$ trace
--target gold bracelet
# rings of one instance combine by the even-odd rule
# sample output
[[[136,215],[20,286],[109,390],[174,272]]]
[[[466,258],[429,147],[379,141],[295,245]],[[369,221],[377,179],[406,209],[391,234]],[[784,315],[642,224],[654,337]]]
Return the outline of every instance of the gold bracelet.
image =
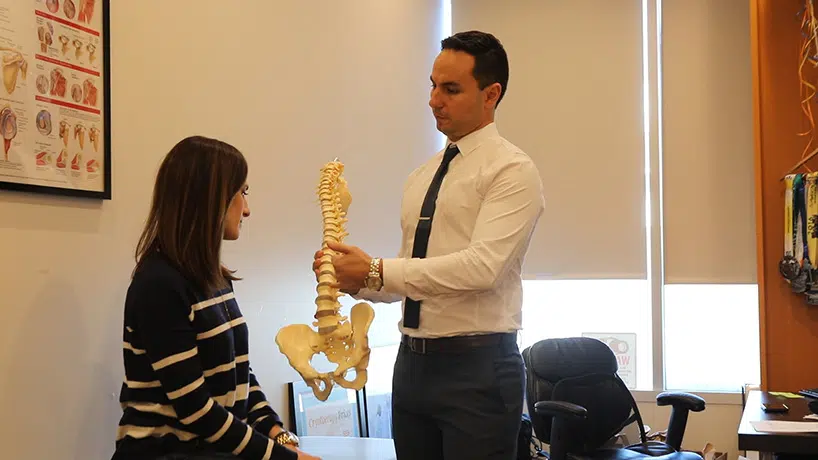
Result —
[[[273,439],[273,441],[279,444],[286,445],[291,445],[297,447],[299,446],[299,441],[298,437],[294,434],[285,430],[280,431]]]

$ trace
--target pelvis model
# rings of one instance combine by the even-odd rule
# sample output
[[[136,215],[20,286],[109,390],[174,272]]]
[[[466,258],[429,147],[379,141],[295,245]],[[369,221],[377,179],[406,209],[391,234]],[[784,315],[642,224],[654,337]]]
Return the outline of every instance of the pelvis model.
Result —
[[[366,384],[370,350],[368,343],[368,331],[374,318],[374,311],[371,305],[364,302],[357,303],[351,309],[349,318],[340,315],[341,306],[337,299],[343,294],[333,286],[336,282],[335,271],[331,260],[335,253],[326,246],[331,241],[340,243],[347,234],[345,230],[346,214],[351,201],[351,195],[342,176],[344,165],[336,160],[322,167],[318,191],[318,195],[323,218],[323,255],[318,275],[315,321],[312,325],[317,327],[317,331],[305,324],[295,324],[283,327],[276,336],[276,342],[281,352],[286,355],[291,366],[297,371],[319,400],[326,401],[335,383],[343,388],[360,390]],[[338,365],[333,372],[318,373],[311,364],[312,356],[322,352],[329,361]],[[351,380],[346,379],[346,374],[354,368],[355,378]]]

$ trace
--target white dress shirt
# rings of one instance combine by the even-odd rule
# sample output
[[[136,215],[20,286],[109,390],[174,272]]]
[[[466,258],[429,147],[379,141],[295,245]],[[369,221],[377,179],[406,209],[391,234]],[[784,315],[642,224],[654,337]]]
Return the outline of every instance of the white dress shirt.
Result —
[[[408,297],[421,301],[419,329],[404,328],[401,321],[399,325],[402,334],[426,338],[517,331],[521,329],[522,305],[522,265],[534,229],[544,209],[544,200],[540,175],[532,160],[517,147],[499,135],[496,124],[492,123],[456,141],[460,152],[451,162],[440,189],[433,218],[426,258],[411,258],[422,203],[434,175],[442,160],[444,149],[410,174],[404,185],[401,213],[402,243],[397,258],[383,258],[383,288],[378,292],[362,289],[353,297],[370,301],[390,303],[404,300]]]

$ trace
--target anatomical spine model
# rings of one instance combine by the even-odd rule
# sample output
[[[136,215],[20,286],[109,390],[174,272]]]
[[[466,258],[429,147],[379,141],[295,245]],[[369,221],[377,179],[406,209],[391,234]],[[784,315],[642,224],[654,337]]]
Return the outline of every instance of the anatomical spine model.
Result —
[[[368,331],[374,318],[374,309],[365,302],[358,303],[351,308],[349,321],[339,314],[341,306],[337,298],[343,295],[334,285],[336,280],[332,257],[335,253],[327,247],[329,242],[341,242],[346,235],[344,225],[351,198],[346,182],[342,176],[344,165],[336,160],[322,167],[318,191],[318,196],[323,217],[323,254],[318,277],[315,320],[312,325],[317,327],[317,332],[305,324],[295,324],[284,327],[277,334],[276,341],[281,352],[286,355],[291,366],[297,371],[319,400],[326,401],[335,383],[344,388],[360,390],[366,384],[370,350],[368,343]],[[333,372],[319,373],[309,363],[316,353],[323,353],[331,363],[338,364]],[[344,375],[353,368],[356,375],[354,380],[347,380]]]

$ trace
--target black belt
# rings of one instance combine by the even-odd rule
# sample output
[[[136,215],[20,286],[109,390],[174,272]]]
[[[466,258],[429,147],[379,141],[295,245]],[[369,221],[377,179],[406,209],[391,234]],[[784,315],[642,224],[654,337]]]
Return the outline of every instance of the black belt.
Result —
[[[434,353],[456,353],[463,352],[477,348],[496,346],[504,344],[516,344],[517,337],[517,333],[495,333],[491,334],[445,337],[437,338],[417,338],[403,335],[401,341],[404,344],[413,352],[421,354]]]

